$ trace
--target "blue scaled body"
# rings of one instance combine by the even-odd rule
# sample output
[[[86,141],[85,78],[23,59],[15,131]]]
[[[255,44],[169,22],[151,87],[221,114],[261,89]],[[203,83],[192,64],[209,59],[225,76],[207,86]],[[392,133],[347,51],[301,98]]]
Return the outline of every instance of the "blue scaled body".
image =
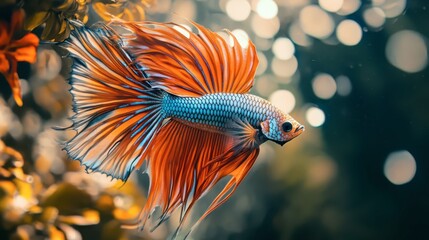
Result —
[[[209,94],[199,97],[178,97],[168,94],[165,95],[162,106],[162,111],[165,113],[166,117],[170,117],[187,122],[193,123],[197,126],[206,127],[221,131],[229,131],[230,121],[236,118],[249,122],[254,128],[258,128],[260,123],[268,119],[275,118],[280,114],[279,110],[266,100],[251,94],[217,93],[213,94]]]

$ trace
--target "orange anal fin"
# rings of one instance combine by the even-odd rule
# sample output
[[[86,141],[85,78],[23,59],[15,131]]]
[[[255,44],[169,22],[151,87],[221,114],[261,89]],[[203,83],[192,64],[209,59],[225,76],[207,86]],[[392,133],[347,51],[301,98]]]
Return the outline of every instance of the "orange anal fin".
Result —
[[[141,215],[142,226],[150,216],[150,212],[157,206],[161,207],[162,212],[158,223],[162,222],[178,207],[182,208],[180,228],[193,205],[223,177],[231,175],[232,179],[215,200],[204,216],[219,206],[233,194],[225,194],[240,184],[252,166],[259,152],[258,148],[242,148],[233,145],[236,141],[233,136],[219,133],[202,130],[172,119],[158,132],[148,151],[148,171],[150,182],[150,187],[148,199]]]
[[[200,218],[192,227],[186,236],[188,236],[196,227],[206,217],[217,208],[227,201],[232,195],[248,173],[253,165],[259,153],[259,148],[255,148],[251,150],[238,153],[232,155],[229,160],[234,160],[237,164],[231,168],[226,167],[226,171],[234,170],[227,175],[231,175],[231,178],[220,193],[216,197],[212,202],[204,214]]]

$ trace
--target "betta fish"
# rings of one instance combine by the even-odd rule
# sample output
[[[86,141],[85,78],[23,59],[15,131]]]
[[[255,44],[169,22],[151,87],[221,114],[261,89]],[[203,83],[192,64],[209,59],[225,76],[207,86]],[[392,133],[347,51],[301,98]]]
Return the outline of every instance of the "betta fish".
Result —
[[[258,61],[256,50],[250,39],[246,47],[241,46],[236,37],[226,30],[229,40],[193,22],[194,31],[173,23],[141,22],[128,22],[116,20],[108,25],[101,25],[93,29],[78,24],[69,39],[62,43],[74,61],[70,75],[70,81],[74,112],[70,128],[77,133],[65,145],[65,149],[71,159],[79,160],[88,170],[99,172],[126,182],[132,171],[144,166],[150,182],[147,199],[135,227],[143,227],[157,206],[161,212],[155,223],[155,227],[162,223],[177,209],[181,210],[180,227],[194,204],[218,182],[229,175],[229,180],[197,223],[230,198],[238,186],[249,172],[259,153],[259,146],[268,140],[283,145],[303,132],[305,127],[266,100],[248,93],[253,84]]]

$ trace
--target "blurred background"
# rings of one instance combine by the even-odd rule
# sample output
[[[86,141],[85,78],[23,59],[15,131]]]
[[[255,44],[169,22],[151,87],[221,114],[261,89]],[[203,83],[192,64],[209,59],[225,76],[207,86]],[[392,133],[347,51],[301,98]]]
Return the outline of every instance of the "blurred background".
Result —
[[[178,215],[152,233],[120,229],[121,222],[135,219],[144,203],[148,180],[137,170],[125,185],[98,174],[86,174],[77,161],[70,161],[61,149],[60,142],[71,137],[74,133],[52,130],[56,126],[69,126],[71,113],[71,97],[66,79],[71,63],[62,57],[64,52],[56,51],[52,43],[66,40],[71,29],[67,19],[78,19],[89,25],[101,21],[108,21],[114,16],[129,20],[173,21],[189,26],[186,19],[193,20],[221,34],[223,29],[229,29],[244,46],[249,38],[257,47],[260,61],[252,93],[268,99],[307,127],[303,135],[282,147],[269,143],[261,145],[261,153],[253,169],[229,201],[206,218],[188,239],[426,239],[429,226],[428,152],[429,126],[429,70],[428,66],[429,2],[422,0],[200,0],[140,0],[120,1],[97,0],[21,1],[7,0],[0,3],[0,19],[8,25],[13,11],[22,10],[26,13],[20,34],[12,35],[18,39],[31,30],[40,40],[35,63],[18,62],[17,69],[23,102],[22,108],[14,102],[11,89],[4,73],[0,78],[0,237],[13,239],[167,239],[177,226]],[[200,201],[193,211],[194,220],[203,213],[219,187]],[[7,51],[7,43],[0,33],[0,59]]]

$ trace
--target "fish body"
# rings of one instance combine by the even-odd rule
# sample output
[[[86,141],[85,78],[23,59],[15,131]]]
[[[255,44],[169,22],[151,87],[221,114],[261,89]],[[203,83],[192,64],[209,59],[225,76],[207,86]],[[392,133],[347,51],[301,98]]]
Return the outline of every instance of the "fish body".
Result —
[[[176,118],[186,124],[200,128],[209,129],[221,133],[227,134],[233,131],[233,125],[234,119],[245,119],[255,129],[260,127],[261,122],[270,121],[272,130],[277,128],[278,123],[282,123],[287,121],[287,115],[273,105],[268,101],[255,95],[249,94],[219,93],[209,94],[199,97],[177,97],[167,94],[163,101],[162,111],[164,112],[166,117]],[[275,131],[271,131],[266,137],[271,140],[281,142],[287,140],[282,136],[280,128]]]
[[[161,216],[155,220],[155,228],[167,219],[175,209],[181,209],[180,228],[194,204],[222,178],[230,175],[230,179],[197,223],[227,200],[246,176],[259,154],[259,146],[269,139],[282,145],[304,132],[304,127],[291,117],[260,97],[249,94],[258,62],[255,46],[250,42],[246,48],[241,47],[236,38],[230,33],[231,42],[195,23],[196,33],[173,23],[144,22],[140,23],[117,21],[108,26],[102,25],[92,30],[79,24],[63,46],[74,60],[70,80],[74,114],[70,128],[77,134],[65,143],[65,149],[70,158],[78,160],[88,169],[100,172],[112,177],[126,181],[132,172],[145,164],[150,183],[149,193],[138,222],[133,227],[144,226],[156,207],[161,208]]]

